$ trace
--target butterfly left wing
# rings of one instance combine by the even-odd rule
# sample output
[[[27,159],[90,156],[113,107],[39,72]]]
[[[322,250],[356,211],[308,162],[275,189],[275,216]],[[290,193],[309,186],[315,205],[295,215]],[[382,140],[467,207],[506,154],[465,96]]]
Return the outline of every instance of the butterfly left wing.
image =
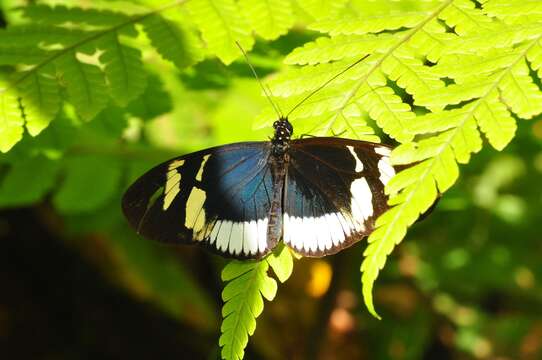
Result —
[[[275,193],[274,188],[283,186],[276,184],[267,160],[270,152],[269,142],[246,142],[217,147],[197,152],[176,158],[159,165],[142,176],[128,189],[123,198],[122,205],[125,216],[137,231],[146,238],[169,243],[195,243],[206,247],[224,256],[242,258],[258,258],[269,252],[276,244],[280,235],[268,229],[272,197]]]
[[[305,256],[319,257],[335,253],[355,243],[371,233],[374,229],[374,223],[377,217],[388,209],[387,198],[384,193],[384,186],[395,173],[395,169],[389,163],[390,148],[381,144],[338,138],[310,138],[291,141],[289,152],[289,161],[285,183],[283,211],[284,215],[284,242],[297,252]]]

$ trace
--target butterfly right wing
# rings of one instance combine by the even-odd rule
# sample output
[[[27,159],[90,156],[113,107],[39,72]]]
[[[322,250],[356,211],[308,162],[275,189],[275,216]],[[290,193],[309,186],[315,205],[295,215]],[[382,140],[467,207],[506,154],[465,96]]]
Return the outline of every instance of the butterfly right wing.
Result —
[[[395,169],[391,165],[389,159],[390,148],[380,144],[337,138],[310,138],[292,141],[289,153],[290,157],[285,185],[284,200],[284,242],[304,256],[319,257],[335,253],[354,244],[370,234],[374,230],[375,220],[388,209],[387,198],[384,192],[384,186],[395,173]]]
[[[269,142],[246,142],[217,147],[197,152],[176,158],[159,165],[140,177],[125,193],[122,203],[124,214],[134,228],[146,238],[169,243],[195,243],[206,247],[224,256],[239,258],[258,258],[266,254],[276,246],[278,236],[268,233],[269,215],[273,198],[277,185],[268,162],[270,147]]]

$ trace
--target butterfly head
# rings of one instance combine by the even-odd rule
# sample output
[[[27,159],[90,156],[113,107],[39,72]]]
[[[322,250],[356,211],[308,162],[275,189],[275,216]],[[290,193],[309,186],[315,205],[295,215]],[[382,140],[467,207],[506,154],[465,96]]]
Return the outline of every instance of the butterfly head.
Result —
[[[293,132],[293,127],[287,118],[281,117],[280,119],[274,122],[273,126],[275,130],[274,135],[272,139],[273,149],[275,155],[283,155],[287,151],[289,144],[290,139]]]

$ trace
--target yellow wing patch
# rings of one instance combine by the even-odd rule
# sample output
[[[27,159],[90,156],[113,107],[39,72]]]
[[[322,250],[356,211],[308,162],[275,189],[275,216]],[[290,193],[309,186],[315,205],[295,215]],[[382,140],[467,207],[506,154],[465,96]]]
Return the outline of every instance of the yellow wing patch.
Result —
[[[200,165],[200,167],[196,176],[196,180],[198,181],[202,181],[203,170],[206,163],[210,155],[209,154],[204,156]]]
[[[165,189],[165,195],[163,205],[163,210],[167,210],[176,196],[180,190],[181,174],[176,169],[184,164],[185,160],[176,160],[169,163]]]
[[[203,208],[204,203],[206,199],[206,192],[196,187],[194,187],[191,192],[187,201],[186,206],[185,227],[193,230],[194,234],[201,231],[204,227],[206,218],[205,211]]]

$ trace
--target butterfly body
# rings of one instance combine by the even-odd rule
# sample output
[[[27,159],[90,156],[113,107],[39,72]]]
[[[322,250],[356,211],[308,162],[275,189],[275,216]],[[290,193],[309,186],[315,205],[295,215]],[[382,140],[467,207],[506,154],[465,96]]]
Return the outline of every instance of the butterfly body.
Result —
[[[132,226],[144,237],[168,243],[179,244],[196,243],[224,256],[238,258],[259,258],[266,255],[282,240],[297,252],[305,256],[322,256],[338,252],[373,232],[375,219],[388,208],[383,187],[396,172],[389,162],[390,148],[381,144],[331,137],[320,137],[290,140],[294,129],[285,117],[274,123],[275,132],[271,141],[236,143],[208,149],[176,158],[159,165],[142,176],[128,189],[123,199],[123,211]]]

